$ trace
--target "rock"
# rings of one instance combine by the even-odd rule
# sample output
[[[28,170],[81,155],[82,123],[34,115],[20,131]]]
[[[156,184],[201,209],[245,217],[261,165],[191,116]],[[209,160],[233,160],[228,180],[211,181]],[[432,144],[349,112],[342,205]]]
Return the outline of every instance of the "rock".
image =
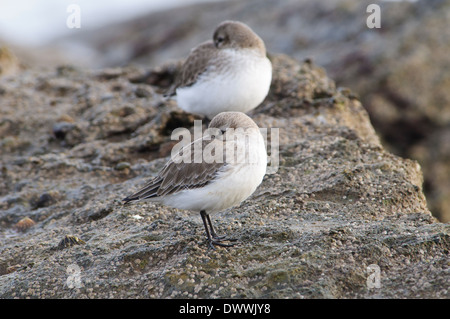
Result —
[[[84,138],[82,129],[74,123],[63,121],[62,122],[58,122],[53,125],[52,131],[55,138],[64,142],[63,145],[74,146],[82,142]]]
[[[15,224],[15,227],[18,231],[23,232],[27,231],[28,229],[32,227],[36,224],[33,220],[28,217],[24,217]]]
[[[117,164],[115,168],[117,170],[128,170],[130,167],[130,163],[126,162],[121,162]]]
[[[89,30],[61,40],[73,44],[79,43],[97,53],[97,58],[91,58],[93,67],[123,65],[129,63],[137,63],[154,66],[153,72],[140,74],[150,84],[159,83],[162,87],[172,82],[171,73],[162,73],[156,68],[171,59],[178,60],[187,56],[192,47],[210,38],[217,23],[226,19],[235,19],[246,22],[264,39],[269,53],[281,52],[299,59],[312,58],[316,63],[325,67],[331,77],[341,86],[349,87],[361,97],[362,103],[367,110],[384,146],[399,156],[418,160],[423,168],[425,180],[425,191],[430,209],[442,222],[450,222],[450,178],[445,178],[450,170],[447,133],[450,126],[450,104],[449,75],[450,55],[449,0],[387,1],[380,3],[381,29],[373,29],[366,27],[367,7],[374,1],[344,0],[335,1],[261,0],[210,2],[154,13],[94,31]]]
[[[62,249],[74,246],[75,245],[80,245],[85,244],[85,242],[77,237],[72,235],[66,235],[59,243],[57,247],[58,249]]]
[[[52,205],[55,201],[54,195],[53,197],[51,193],[44,193],[37,198],[33,198],[31,201],[30,205],[34,208],[39,208],[46,207]]]
[[[19,72],[21,67],[20,64],[19,60],[15,55],[8,47],[4,46],[0,46],[0,77],[10,76],[14,75]],[[0,87],[0,95],[2,94],[2,90]]]
[[[211,216],[219,232],[231,235],[240,241],[234,248],[212,251],[205,243],[205,235],[199,214],[174,209],[148,202],[123,206],[120,200],[147,182],[166,162],[171,143],[170,132],[177,126],[192,127],[194,117],[179,110],[174,102],[162,100],[157,87],[149,87],[150,96],[138,97],[135,90],[148,84],[135,82],[136,74],[147,74],[144,68],[121,68],[105,72],[72,69],[65,72],[32,68],[0,84],[6,90],[2,96],[1,123],[20,123],[20,129],[3,130],[7,137],[17,140],[21,147],[11,147],[1,143],[0,215],[0,298],[314,298],[449,298],[448,271],[449,225],[438,222],[428,210],[422,186],[424,180],[418,162],[393,155],[383,148],[361,103],[350,90],[337,88],[324,69],[309,61],[300,63],[284,55],[271,54],[274,71],[271,91],[264,103],[250,114],[261,128],[279,129],[279,167],[274,167],[254,194],[240,206]],[[62,116],[78,126],[84,137],[77,143],[60,144],[53,136],[52,128]],[[37,223],[22,234],[14,231],[14,224],[26,215]],[[380,289],[367,285],[374,268],[380,270]],[[57,194],[41,205],[30,206],[31,199],[42,194]],[[48,84],[31,91],[37,77]],[[276,151],[274,140],[270,140],[268,150]],[[54,90],[64,82],[65,90]]]

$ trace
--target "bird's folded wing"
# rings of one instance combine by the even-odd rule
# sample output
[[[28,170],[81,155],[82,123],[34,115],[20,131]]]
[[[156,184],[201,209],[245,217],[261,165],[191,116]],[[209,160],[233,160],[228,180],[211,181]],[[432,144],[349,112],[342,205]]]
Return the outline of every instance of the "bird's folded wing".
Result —
[[[202,187],[214,180],[218,173],[226,168],[226,164],[222,161],[209,163],[202,161],[199,163],[195,163],[194,158],[194,151],[204,150],[205,146],[211,143],[215,143],[217,147],[223,147],[224,142],[218,139],[207,140],[203,139],[199,139],[181,149],[185,153],[188,147],[191,151],[191,158],[187,163],[182,161],[174,161],[173,156],[158,174],[158,175],[149,182],[140,190],[124,199],[125,202],[169,195],[182,190]],[[201,143],[201,149],[195,149],[195,143]]]
[[[216,53],[216,49],[212,41],[206,41],[194,48],[191,53],[188,57],[183,65],[179,74],[177,77],[174,89],[175,90],[178,88],[190,86],[195,83],[198,78],[201,74],[205,72],[211,60]]]

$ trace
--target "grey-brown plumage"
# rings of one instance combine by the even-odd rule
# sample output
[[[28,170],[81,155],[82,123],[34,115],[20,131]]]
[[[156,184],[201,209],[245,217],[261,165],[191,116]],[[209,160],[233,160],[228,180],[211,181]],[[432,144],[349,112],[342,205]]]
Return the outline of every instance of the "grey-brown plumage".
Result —
[[[250,196],[261,182],[266,171],[267,157],[264,141],[258,127],[253,120],[242,112],[223,112],[214,117],[209,126],[208,131],[203,137],[196,140],[175,153],[159,173],[140,190],[124,199],[125,203],[147,199],[160,202],[169,206],[194,211],[199,211],[203,221],[210,246],[214,248],[214,245],[229,246],[230,244],[221,243],[226,238],[217,236],[211,222],[209,214],[237,205]],[[253,156],[246,157],[249,153]]]
[[[166,96],[171,96],[175,95],[178,88],[188,87],[194,84],[201,75],[209,72],[213,73],[217,72],[219,68],[225,69],[224,72],[231,68],[228,64],[233,62],[228,60],[226,55],[220,53],[221,51],[232,48],[237,50],[242,49],[251,49],[263,58],[266,56],[266,49],[263,40],[257,35],[245,24],[237,21],[223,21],[216,29],[213,35],[213,40],[206,41],[194,48],[184,63],[175,81],[175,85],[169,90]]]
[[[182,190],[192,189],[202,187],[214,180],[217,173],[225,164],[223,163],[194,163],[193,161],[190,163],[186,163],[182,162],[178,163],[171,159],[166,164],[156,177],[149,182],[140,190],[134,194],[129,196],[124,199],[125,203],[137,200],[148,199],[167,196]],[[214,140],[210,141],[204,140],[200,140],[196,142],[203,145],[201,149],[203,149],[207,144],[218,141]],[[194,144],[186,146],[191,148],[191,154],[194,154]]]
[[[125,203],[132,201],[167,196],[175,193],[181,190],[191,189],[201,187],[213,181],[219,171],[225,169],[226,161],[218,162],[205,162],[204,154],[194,152],[197,150],[203,151],[210,143],[214,143],[216,148],[221,148],[225,151],[226,135],[220,135],[219,138],[211,138],[208,134],[201,139],[194,141],[190,144],[185,146],[179,153],[187,152],[188,147],[190,156],[188,164],[186,161],[177,161],[178,157],[172,157],[155,177],[140,190],[134,194],[129,196],[124,199]],[[209,124],[209,129],[218,129],[218,134],[224,134],[226,129],[249,128],[258,129],[258,126],[248,117],[243,114],[239,114],[235,112],[227,112],[215,117]]]
[[[176,89],[182,87],[190,86],[195,83],[198,77],[207,70],[210,61],[217,57],[217,49],[212,41],[206,41],[198,46],[192,50],[190,54],[184,63],[175,81],[175,84],[166,95],[171,96],[176,95]]]

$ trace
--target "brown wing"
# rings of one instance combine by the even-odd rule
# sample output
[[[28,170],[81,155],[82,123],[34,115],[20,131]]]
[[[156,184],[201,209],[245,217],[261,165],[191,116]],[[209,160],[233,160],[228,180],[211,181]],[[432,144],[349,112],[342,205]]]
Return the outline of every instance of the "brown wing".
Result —
[[[197,79],[201,74],[205,72],[209,64],[210,60],[214,57],[217,52],[217,49],[212,41],[206,41],[198,46],[192,50],[190,54],[182,66],[180,71],[175,81],[175,85],[171,89],[166,95],[171,96],[176,94],[176,89],[182,87],[186,87],[192,85]]]
[[[125,202],[150,198],[159,197],[171,194],[181,190],[201,187],[209,183],[214,180],[218,172],[224,168],[226,164],[224,163],[207,163],[203,161],[202,163],[193,163],[193,155],[191,163],[177,163],[170,159],[157,176],[148,183],[140,190],[124,199]],[[202,149],[211,142],[218,143],[224,143],[216,139],[211,140],[198,140],[186,146],[191,148],[191,154],[193,154],[194,147],[194,143],[202,143]]]

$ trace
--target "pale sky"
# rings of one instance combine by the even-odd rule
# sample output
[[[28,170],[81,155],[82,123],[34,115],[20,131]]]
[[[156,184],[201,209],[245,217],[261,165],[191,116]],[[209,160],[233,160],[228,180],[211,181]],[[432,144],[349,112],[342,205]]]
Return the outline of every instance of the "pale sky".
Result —
[[[0,0],[0,39],[4,39],[9,42],[24,45],[37,45],[42,44],[57,36],[63,35],[69,31],[66,21],[70,14],[67,11],[68,6],[72,4],[78,4],[81,10],[81,27],[84,29],[100,26],[112,21],[118,21],[123,20],[152,11],[160,10],[196,2],[219,1],[217,0]]]

